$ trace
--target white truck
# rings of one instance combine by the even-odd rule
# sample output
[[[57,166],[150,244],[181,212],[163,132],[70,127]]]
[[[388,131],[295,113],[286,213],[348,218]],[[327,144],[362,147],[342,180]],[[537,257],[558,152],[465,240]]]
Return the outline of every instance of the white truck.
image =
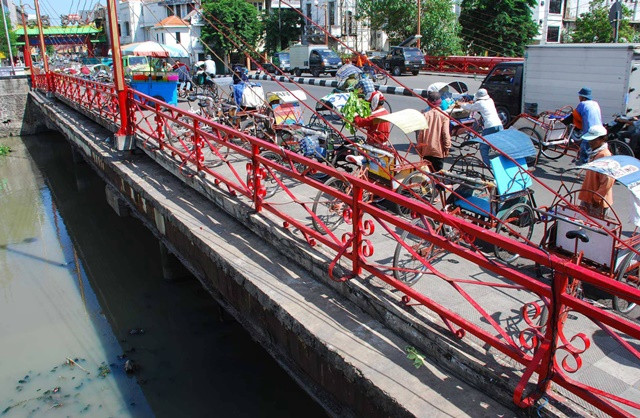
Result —
[[[590,87],[593,93],[593,97],[600,105],[604,122],[610,121],[614,114],[627,115],[640,115],[640,44],[558,44],[556,45],[533,45],[526,48],[524,61],[505,62],[497,64],[486,77],[481,86],[487,89],[495,103],[503,123],[523,112],[537,114],[543,111],[556,109],[569,105],[575,107],[578,102],[578,92],[582,86]]]
[[[304,73],[311,73],[314,77],[318,77],[321,73],[327,73],[334,76],[338,69],[342,65],[342,61],[338,55],[326,45],[311,45],[295,44],[290,47],[289,57],[290,65],[290,72],[299,77]]]

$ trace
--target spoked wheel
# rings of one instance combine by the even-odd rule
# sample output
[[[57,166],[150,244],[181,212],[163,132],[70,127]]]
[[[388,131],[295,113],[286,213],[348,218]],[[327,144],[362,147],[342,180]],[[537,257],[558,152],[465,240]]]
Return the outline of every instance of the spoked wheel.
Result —
[[[494,177],[490,168],[479,158],[472,154],[463,154],[455,159],[450,168],[450,172],[460,175],[484,181],[493,181]]]
[[[540,154],[544,155],[547,159],[556,160],[560,158],[565,155],[568,149],[569,145],[563,141],[555,141],[555,143],[546,145],[544,144],[542,139],[538,133],[537,138],[538,138],[537,145]],[[525,132],[525,129],[532,129],[530,128],[522,128],[518,130]],[[530,135],[533,138],[534,137]]]
[[[418,237],[407,230],[402,235],[400,241],[396,246],[393,259],[393,274],[396,279],[403,282],[411,287],[420,279],[428,268],[413,254],[401,244],[403,243],[409,247],[419,255],[424,258],[431,256],[435,246],[428,241]],[[428,229],[428,228],[421,219],[416,219],[412,225]],[[431,229],[435,231],[435,225],[432,219],[425,219]]]
[[[264,167],[266,173],[265,178],[262,179],[262,182],[265,187],[265,194],[264,199],[267,199],[273,196],[277,192],[280,187],[279,183],[276,181],[275,176],[282,181],[282,173],[272,168]],[[260,154],[263,158],[276,162],[283,165],[283,161],[282,157],[278,154],[274,152],[270,151],[265,151]]]
[[[385,99],[383,106],[385,108],[390,112],[388,113],[392,113],[392,108],[388,101],[386,100]]]
[[[534,144],[538,149],[538,155],[536,158],[536,161],[539,156],[541,152],[542,147],[541,146],[541,135],[532,128],[528,127],[523,127],[518,129],[519,131],[524,133],[529,136],[532,141]]]
[[[388,76],[386,74],[382,73],[376,73],[375,76],[375,81],[380,85],[387,85],[388,80]]]
[[[174,146],[179,147],[185,147],[184,151],[191,151],[194,145],[192,140],[193,136],[193,131],[191,128],[193,125],[193,121],[191,117],[187,116],[179,116],[176,121],[168,120],[167,121],[164,126],[164,131],[166,139]]]
[[[314,200],[312,210],[318,219],[314,218],[313,223],[314,228],[319,232],[323,233],[327,230],[332,231],[336,229],[344,220],[344,212],[349,206],[340,199],[326,192],[319,191]],[[330,187],[347,194],[351,194],[351,186],[344,181],[337,178],[331,178],[325,184]]]
[[[496,228],[497,233],[523,243],[528,242],[531,238],[535,224],[535,215],[531,206],[526,203],[518,203],[506,210],[500,217],[500,222]],[[515,261],[519,256],[519,254],[510,252],[497,245],[494,250],[497,258],[507,263]]]
[[[619,155],[634,156],[634,153],[632,149],[629,145],[622,141],[617,139],[612,140],[608,141],[608,145],[609,149],[613,155]]]
[[[409,199],[414,199],[418,198],[422,201],[431,203],[435,196],[435,192],[433,182],[427,175],[417,171],[415,171],[405,178],[398,190],[398,193]],[[411,210],[404,205],[396,202],[396,209],[397,213],[408,218],[411,214]]]
[[[616,270],[616,280],[622,283],[624,283],[635,288],[640,288],[640,257],[634,252],[629,252],[621,261]],[[636,303],[625,300],[618,296],[614,295],[613,298],[613,306],[615,310],[621,313],[629,313],[636,307]]]

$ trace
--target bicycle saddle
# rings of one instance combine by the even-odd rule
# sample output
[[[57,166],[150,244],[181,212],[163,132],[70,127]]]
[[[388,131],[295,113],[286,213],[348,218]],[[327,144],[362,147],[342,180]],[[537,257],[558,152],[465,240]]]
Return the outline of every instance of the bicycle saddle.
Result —
[[[583,230],[573,230],[569,231],[565,234],[566,238],[571,239],[578,239],[584,243],[585,243],[589,242],[589,238],[585,231]]]

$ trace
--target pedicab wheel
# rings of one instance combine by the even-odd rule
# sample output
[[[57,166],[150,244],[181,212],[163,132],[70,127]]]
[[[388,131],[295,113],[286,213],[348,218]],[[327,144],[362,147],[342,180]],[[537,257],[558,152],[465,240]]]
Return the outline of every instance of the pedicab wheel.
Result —
[[[376,82],[380,85],[387,85],[388,79],[387,75],[382,73],[377,73],[375,76],[375,78]]]
[[[282,181],[283,177],[281,172],[274,170],[276,169],[270,168],[265,166],[264,169],[266,173],[265,178],[262,179],[262,182],[265,187],[265,194],[264,199],[267,199],[275,195],[278,190],[280,186],[275,177],[276,177]],[[278,154],[274,152],[270,151],[266,151],[259,154],[264,158],[278,163],[282,165],[283,161],[282,157]],[[248,181],[252,179],[248,174]]]
[[[388,101],[386,100],[385,99],[383,106],[385,108],[390,112],[388,113],[392,113],[392,108]]]
[[[397,244],[394,252],[393,263],[393,274],[395,278],[409,286],[413,286],[422,276],[426,272],[427,268],[420,260],[405,247],[405,245],[410,248],[416,253],[428,260],[437,257],[440,253],[444,253],[444,250],[440,249],[430,242],[414,235],[407,230],[402,235],[400,240]],[[414,226],[420,227],[428,229],[421,219],[416,219],[413,223]],[[432,230],[435,230],[435,224],[433,220],[425,218]]]
[[[620,282],[636,288],[640,288],[640,262],[639,257],[636,253],[632,251],[623,258],[616,269],[616,280]],[[636,307],[636,303],[628,301],[614,294],[613,299],[613,306],[616,311],[626,314],[632,311]]]
[[[552,160],[556,160],[560,158],[567,153],[568,145],[563,142],[560,142],[556,144],[544,145],[542,140],[539,134],[537,136],[538,140],[537,145],[540,153],[547,158]],[[519,130],[528,129],[532,129],[530,128],[522,128]]]
[[[417,198],[422,201],[431,203],[435,196],[433,183],[429,177],[419,171],[415,171],[403,180],[402,185],[397,189],[398,193],[410,199],[415,199]],[[411,216],[411,210],[401,203],[396,203],[396,212],[402,216],[407,217]]]
[[[534,128],[527,127],[523,127],[518,129],[519,131],[524,133],[529,136],[532,141],[538,149],[538,154],[540,154],[541,150],[541,138],[540,134],[533,129]]]
[[[609,149],[613,155],[619,155],[634,156],[634,152],[630,146],[624,142],[617,139],[608,141],[608,145]]]
[[[320,190],[314,198],[314,202],[312,208],[312,212],[317,216],[312,219],[314,228],[319,232],[323,233],[335,230],[344,220],[344,212],[348,207],[347,203],[329,193]],[[346,182],[337,178],[331,178],[324,184],[328,187],[333,188],[343,193],[350,194],[351,190],[350,185]]]
[[[535,216],[532,207],[526,203],[518,203],[507,209],[504,212],[499,218],[500,222],[496,228],[497,233],[503,235],[521,242],[525,242],[529,241],[532,235],[535,223]],[[519,254],[510,252],[496,244],[494,251],[497,258],[507,263],[515,261],[519,256]]]

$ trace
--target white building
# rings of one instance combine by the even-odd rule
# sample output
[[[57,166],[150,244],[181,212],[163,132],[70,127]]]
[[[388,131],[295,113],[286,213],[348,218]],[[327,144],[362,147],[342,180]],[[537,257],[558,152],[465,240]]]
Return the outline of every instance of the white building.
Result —
[[[129,0],[118,2],[118,19],[122,44],[147,41],[154,41],[168,45],[179,46],[185,50],[185,56],[189,57],[192,63],[202,59],[204,54],[204,49],[200,41],[201,25],[200,16],[196,9],[196,0]]]
[[[380,50],[386,41],[386,35],[373,33],[365,21],[359,21],[355,19],[356,13],[357,0],[301,0],[301,10],[306,17],[328,31],[333,36],[352,49],[359,51],[365,51],[376,47]],[[306,20],[303,29],[303,41],[307,41],[320,44],[325,40],[324,32]],[[329,45],[340,52],[345,52],[346,48],[329,37]]]
[[[590,0],[540,0],[534,10],[533,15],[534,21],[540,24],[540,35],[537,39],[541,44],[546,43],[557,43],[562,42],[563,36],[575,26],[575,21],[580,15],[589,11]],[[631,22],[635,24],[640,23],[640,9],[638,6],[638,0],[625,0],[621,2],[632,11]],[[612,0],[604,0],[605,6],[610,7],[616,1]]]

